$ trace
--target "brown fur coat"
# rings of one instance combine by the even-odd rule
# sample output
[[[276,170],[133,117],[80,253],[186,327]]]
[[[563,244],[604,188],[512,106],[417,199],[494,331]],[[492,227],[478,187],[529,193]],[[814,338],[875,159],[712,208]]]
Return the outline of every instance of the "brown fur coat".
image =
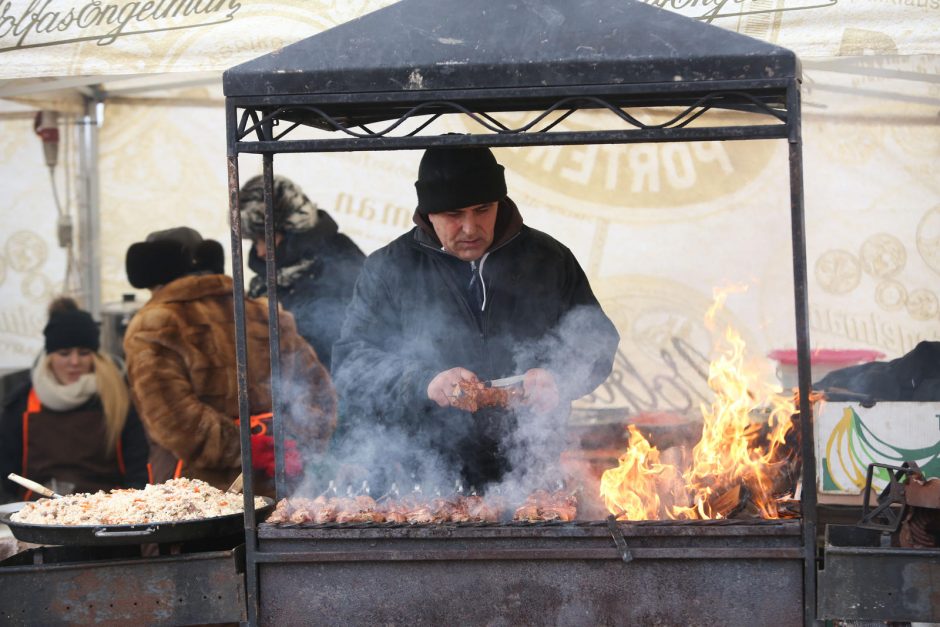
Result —
[[[125,335],[124,344],[133,398],[141,418],[157,450],[152,457],[155,483],[172,477],[172,468],[167,469],[167,451],[184,462],[182,475],[204,480],[221,489],[227,488],[241,470],[239,430],[237,424],[238,406],[232,278],[219,274],[182,277],[156,290],[150,301],[134,315]],[[282,380],[288,383],[278,396],[287,403],[287,435],[297,440],[300,451],[323,451],[336,424],[336,395],[328,373],[304,339],[298,334],[291,314],[280,312]],[[266,299],[245,300],[248,364],[249,408],[252,415],[271,411],[270,363],[268,341],[268,304]]]

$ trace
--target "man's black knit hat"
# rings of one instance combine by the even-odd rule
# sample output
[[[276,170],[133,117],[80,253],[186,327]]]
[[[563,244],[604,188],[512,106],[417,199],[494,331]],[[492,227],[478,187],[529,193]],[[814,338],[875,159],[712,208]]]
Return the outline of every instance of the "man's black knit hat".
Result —
[[[43,331],[45,338],[45,350],[47,354],[63,349],[78,348],[85,348],[95,351],[99,350],[99,328],[89,313],[80,309],[73,299],[67,298],[59,298],[50,305],[50,314],[48,322]]]
[[[437,213],[474,205],[502,200],[507,194],[503,165],[499,165],[491,151],[484,147],[437,147],[426,150],[419,165],[418,179],[415,184],[418,198],[418,212],[422,214]]]

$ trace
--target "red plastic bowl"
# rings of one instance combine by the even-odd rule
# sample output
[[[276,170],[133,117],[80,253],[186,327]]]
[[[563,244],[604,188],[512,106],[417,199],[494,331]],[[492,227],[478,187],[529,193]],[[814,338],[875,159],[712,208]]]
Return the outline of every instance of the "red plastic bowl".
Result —
[[[874,350],[860,349],[816,349],[810,351],[810,362],[814,365],[847,366],[874,361],[886,357],[883,353]],[[768,356],[783,365],[797,365],[797,353],[795,349],[781,349],[771,351]]]

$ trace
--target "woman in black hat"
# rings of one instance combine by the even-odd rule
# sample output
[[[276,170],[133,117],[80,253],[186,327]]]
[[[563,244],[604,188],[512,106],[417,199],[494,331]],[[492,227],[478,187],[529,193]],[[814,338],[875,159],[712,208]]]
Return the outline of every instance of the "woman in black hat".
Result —
[[[5,403],[0,428],[0,467],[6,493],[27,499],[33,496],[6,479],[9,472],[14,472],[63,492],[92,492],[124,487],[142,488],[147,482],[148,446],[143,428],[132,406],[124,376],[112,358],[99,352],[99,329],[89,313],[80,309],[72,298],[60,298],[52,303],[48,322],[44,330],[45,347],[32,370],[29,383],[13,391]]]

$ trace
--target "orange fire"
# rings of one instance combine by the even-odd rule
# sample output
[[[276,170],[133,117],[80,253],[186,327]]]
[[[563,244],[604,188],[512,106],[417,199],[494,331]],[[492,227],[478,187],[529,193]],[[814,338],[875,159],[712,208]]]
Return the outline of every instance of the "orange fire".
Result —
[[[793,400],[779,396],[776,389],[749,376],[745,367],[745,342],[730,325],[723,334],[725,345],[709,368],[708,385],[715,395],[712,404],[702,404],[703,428],[701,439],[693,449],[691,462],[683,473],[674,465],[662,463],[660,452],[649,444],[631,424],[630,429],[630,447],[620,458],[618,467],[604,471],[600,486],[601,495],[609,511],[621,520],[667,519],[710,519],[723,518],[746,502],[761,518],[779,518],[774,482],[785,463],[780,448],[792,426],[791,416],[795,410]],[[723,307],[728,290],[715,293],[715,301],[706,315],[706,326],[714,332],[716,314]],[[756,443],[763,426],[751,421],[751,415],[766,413],[768,432],[764,447]]]

